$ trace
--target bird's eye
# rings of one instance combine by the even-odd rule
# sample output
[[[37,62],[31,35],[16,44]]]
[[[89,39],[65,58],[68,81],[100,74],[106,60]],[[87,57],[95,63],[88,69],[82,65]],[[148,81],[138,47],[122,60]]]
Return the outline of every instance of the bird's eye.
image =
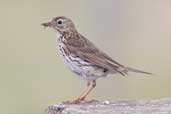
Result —
[[[62,24],[62,20],[60,20],[56,22],[60,25]]]

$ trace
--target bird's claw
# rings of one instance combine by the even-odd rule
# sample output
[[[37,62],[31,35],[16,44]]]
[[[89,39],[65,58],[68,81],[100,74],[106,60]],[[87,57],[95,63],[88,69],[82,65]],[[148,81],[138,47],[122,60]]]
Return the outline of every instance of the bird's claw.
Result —
[[[62,103],[71,104],[80,104],[91,103],[97,100],[90,100],[80,99],[76,99],[74,100],[69,101],[65,101]]]

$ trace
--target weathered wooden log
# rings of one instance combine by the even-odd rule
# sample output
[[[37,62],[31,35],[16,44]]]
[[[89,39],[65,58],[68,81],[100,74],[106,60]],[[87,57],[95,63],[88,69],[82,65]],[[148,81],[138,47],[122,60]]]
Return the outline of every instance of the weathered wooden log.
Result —
[[[114,101],[94,101],[89,103],[71,104],[61,103],[50,106],[46,109],[45,114],[171,114],[171,99],[167,98],[164,99],[148,100],[132,100]]]

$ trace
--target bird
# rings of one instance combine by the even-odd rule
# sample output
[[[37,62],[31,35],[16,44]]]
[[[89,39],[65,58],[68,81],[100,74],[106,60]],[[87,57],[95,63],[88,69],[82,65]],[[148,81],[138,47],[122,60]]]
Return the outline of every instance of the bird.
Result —
[[[147,72],[133,68],[123,65],[113,59],[108,55],[95,46],[92,42],[78,32],[72,20],[71,19],[64,16],[56,16],[58,17],[54,17],[51,21],[47,22],[41,24],[42,26],[47,27],[54,29],[57,35],[58,42],[58,46],[59,54],[62,58],[64,62],[72,72],[73,72],[87,82],[87,85],[85,90],[76,98],[66,102],[75,104],[80,103],[86,101],[86,99],[85,99],[90,92],[95,88],[97,79],[103,77],[107,77],[107,75],[112,74],[119,74],[123,76],[127,75],[129,71],[130,72],[141,73],[152,75],[152,73]]]

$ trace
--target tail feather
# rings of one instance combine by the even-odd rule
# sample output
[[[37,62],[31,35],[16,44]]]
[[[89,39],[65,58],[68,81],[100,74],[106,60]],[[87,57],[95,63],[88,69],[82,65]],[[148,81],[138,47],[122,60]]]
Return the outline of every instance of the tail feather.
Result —
[[[146,74],[150,75],[154,75],[154,74],[147,72],[136,69],[128,67],[127,66],[127,70],[133,72]]]

